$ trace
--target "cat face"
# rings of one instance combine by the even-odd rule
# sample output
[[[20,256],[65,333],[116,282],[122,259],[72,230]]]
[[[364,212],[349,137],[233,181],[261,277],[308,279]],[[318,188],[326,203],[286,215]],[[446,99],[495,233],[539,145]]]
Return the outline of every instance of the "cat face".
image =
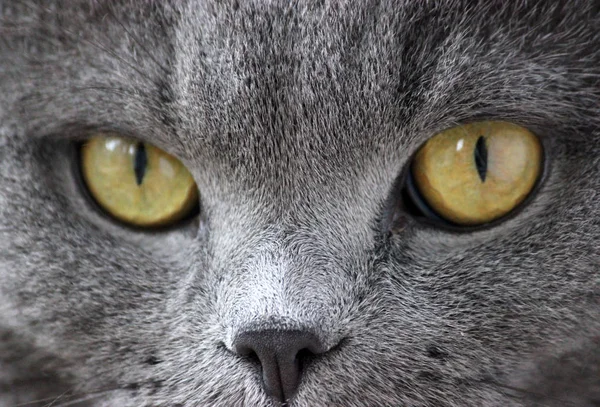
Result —
[[[445,405],[517,406],[549,399],[591,405],[597,387],[599,302],[600,172],[600,13],[595,2],[407,2],[390,0],[353,2],[205,1],[95,3],[0,1],[0,365],[0,406],[38,398],[96,406],[280,406]],[[461,227],[427,217],[405,192],[411,166],[421,145],[447,128],[482,122],[514,123],[536,135],[543,155],[539,178],[527,199],[507,215],[479,226]],[[128,226],[98,209],[81,179],[79,145],[98,135],[114,134],[155,146],[182,161],[199,190],[199,214],[165,229],[142,229]],[[557,395],[543,377],[576,370],[582,386],[569,387]],[[565,370],[547,359],[578,350]]]

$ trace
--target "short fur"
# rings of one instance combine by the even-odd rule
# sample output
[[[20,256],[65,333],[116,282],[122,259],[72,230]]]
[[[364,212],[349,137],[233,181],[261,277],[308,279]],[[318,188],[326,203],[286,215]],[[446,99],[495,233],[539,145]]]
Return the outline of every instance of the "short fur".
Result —
[[[310,330],[332,349],[308,363],[292,406],[600,406],[600,7],[597,1],[499,0],[388,0],[58,1],[0,0],[0,406],[276,406],[264,393],[256,364],[231,352],[233,337],[250,328]],[[439,131],[463,122],[488,119],[513,121],[539,134],[546,152],[546,175],[530,202],[504,221],[480,230],[459,233],[425,223],[399,207],[398,182],[418,146]],[[135,231],[100,214],[83,194],[73,163],[73,143],[100,131],[114,131],[148,141],[179,157],[195,177],[201,194],[201,217],[183,226],[154,233]]]

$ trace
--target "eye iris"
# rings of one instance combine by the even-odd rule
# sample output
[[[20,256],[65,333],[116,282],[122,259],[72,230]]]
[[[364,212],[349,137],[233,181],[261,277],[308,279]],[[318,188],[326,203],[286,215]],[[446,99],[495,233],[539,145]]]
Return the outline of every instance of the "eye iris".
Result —
[[[525,199],[534,186],[541,172],[542,148],[537,137],[526,129],[510,123],[502,122],[478,122],[449,129],[433,137],[417,152],[411,169],[416,186],[421,195],[430,207],[440,216],[458,225],[477,225],[489,222],[507,214]]]
[[[156,147],[124,138],[111,136],[100,136],[92,138],[81,147],[81,166],[83,177],[91,194],[97,202],[107,213],[124,222],[141,227],[151,227],[164,226],[175,222],[190,214],[197,207],[198,199],[197,188],[190,173],[178,160]]]

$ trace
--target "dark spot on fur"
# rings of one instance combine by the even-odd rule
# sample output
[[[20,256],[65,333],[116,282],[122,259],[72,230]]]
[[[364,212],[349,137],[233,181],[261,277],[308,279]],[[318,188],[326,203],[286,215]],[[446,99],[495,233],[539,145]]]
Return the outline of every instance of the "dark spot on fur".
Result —
[[[428,357],[439,360],[443,361],[447,360],[447,359],[449,355],[445,352],[435,345],[429,345],[426,349],[426,353]]]
[[[174,102],[175,98],[174,93],[170,85],[168,84],[166,79],[157,81],[157,95],[159,110],[159,118],[162,123],[167,127],[175,132],[177,129],[180,120],[176,117],[171,114],[170,107]]]
[[[150,394],[156,394],[156,392],[164,386],[164,380],[152,380],[151,382],[150,380],[149,386],[150,390],[149,391]]]
[[[4,333],[0,334],[0,341],[4,342],[8,342],[13,336],[12,332],[8,331],[6,332],[2,332]]]
[[[161,105],[168,105],[173,103],[174,98],[172,89],[170,85],[165,80],[161,80],[157,82],[157,86],[158,100]]]
[[[130,383],[124,386],[124,388],[128,390],[138,390],[140,387],[138,383]]]
[[[159,359],[154,356],[150,356],[143,362],[149,365],[156,365],[163,362]]]

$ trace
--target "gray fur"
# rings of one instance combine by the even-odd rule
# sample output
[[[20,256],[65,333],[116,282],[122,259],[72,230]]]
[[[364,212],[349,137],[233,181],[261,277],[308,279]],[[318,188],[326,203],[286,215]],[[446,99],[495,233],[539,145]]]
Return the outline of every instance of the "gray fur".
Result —
[[[596,0],[550,1],[369,0],[351,1],[52,1],[0,0],[0,403],[2,407],[49,396],[47,401],[29,405],[57,405],[82,398],[91,406],[275,406],[262,392],[258,367],[231,352],[232,337],[250,327],[308,329],[333,349],[308,365],[293,406],[594,406],[600,404],[600,248],[600,8]],[[547,174],[533,199],[519,212],[495,226],[462,234],[430,226],[397,209],[392,188],[417,147],[436,132],[459,123],[482,119],[508,120],[529,127],[541,137],[547,154]],[[179,157],[194,175],[201,193],[202,216],[181,228],[152,233],[134,231],[99,214],[82,195],[72,166],[72,143],[100,130],[112,130],[150,142]],[[390,231],[387,215],[395,210],[406,224]]]

